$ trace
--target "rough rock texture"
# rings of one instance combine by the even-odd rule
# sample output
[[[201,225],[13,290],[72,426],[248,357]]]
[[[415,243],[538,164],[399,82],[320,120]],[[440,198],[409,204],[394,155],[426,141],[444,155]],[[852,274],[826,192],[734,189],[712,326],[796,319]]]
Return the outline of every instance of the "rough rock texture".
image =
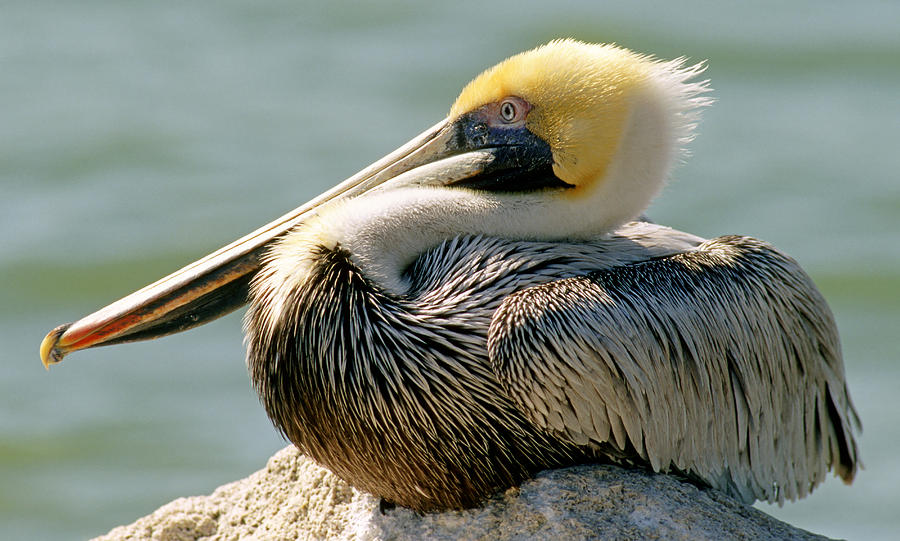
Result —
[[[98,540],[152,539],[161,541],[259,539],[418,540],[422,539],[457,540],[599,539],[620,540],[655,539],[699,540],[742,539],[752,540],[826,539],[792,527],[714,490],[702,490],[668,476],[604,466],[584,466],[544,472],[531,481],[492,498],[480,509],[424,515],[401,508],[380,512],[378,499],[356,490],[300,454],[291,446],[272,456],[266,468],[244,479],[218,488],[211,495],[177,499],[131,525],[116,528]]]

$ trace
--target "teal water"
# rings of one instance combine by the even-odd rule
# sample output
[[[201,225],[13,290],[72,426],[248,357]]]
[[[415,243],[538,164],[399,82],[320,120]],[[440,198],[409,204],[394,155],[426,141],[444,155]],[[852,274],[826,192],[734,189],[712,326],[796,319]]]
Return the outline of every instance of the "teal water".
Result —
[[[760,508],[798,526],[833,537],[892,540],[900,529],[900,397],[900,337],[900,151],[900,6],[895,2],[759,2],[736,7],[710,2],[651,4],[468,2],[423,6],[411,1],[365,6],[284,1],[192,3],[34,0],[0,6],[0,515],[0,539],[77,539],[97,535],[136,518],[179,496],[202,494],[260,468],[270,454],[283,445],[248,386],[238,313],[192,332],[158,341],[77,353],[47,375],[36,352],[46,330],[78,318],[267,222],[366,165],[443,117],[462,85],[484,68],[508,55],[560,36],[614,42],[663,57],[706,59],[718,102],[706,112],[693,153],[649,212],[654,220],[706,236],[743,232],[769,240],[804,264],[831,303],[841,329],[850,387],[866,428],[860,440],[865,468],[850,488],[832,479],[802,502]]]

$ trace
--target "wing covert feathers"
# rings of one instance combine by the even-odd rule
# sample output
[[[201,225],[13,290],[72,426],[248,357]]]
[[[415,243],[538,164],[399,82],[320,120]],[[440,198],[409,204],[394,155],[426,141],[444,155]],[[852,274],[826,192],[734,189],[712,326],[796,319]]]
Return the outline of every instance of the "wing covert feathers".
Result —
[[[829,469],[849,483],[857,470],[857,448],[853,433],[860,425],[847,391],[837,331],[829,308],[810,279],[795,261],[755,238],[729,236],[709,240],[692,251],[535,286],[508,296],[492,318],[488,346],[492,367],[517,406],[533,422],[579,445],[613,448],[624,456],[637,455],[658,471],[679,471],[749,502],[758,499],[781,502],[803,497],[822,481]]]

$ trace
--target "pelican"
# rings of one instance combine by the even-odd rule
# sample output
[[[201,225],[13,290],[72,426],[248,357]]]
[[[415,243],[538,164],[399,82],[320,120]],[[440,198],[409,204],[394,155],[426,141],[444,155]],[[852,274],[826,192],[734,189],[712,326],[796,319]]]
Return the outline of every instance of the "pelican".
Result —
[[[861,427],[847,389],[837,331],[829,308],[811,280],[795,261],[763,241],[738,235],[704,239],[641,218],[693,134],[699,110],[709,104],[707,81],[697,81],[704,68],[682,60],[662,61],[615,46],[558,40],[509,58],[478,76],[463,89],[446,119],[366,169],[294,211],[198,261],[78,321],[52,330],[40,347],[47,368],[73,350],[156,337],[188,329],[249,303],[245,324],[248,367],[252,383],[276,428],[302,451],[357,488],[418,511],[468,508],[542,470],[587,462],[606,462],[670,473],[745,501],[783,502],[806,496],[831,471],[849,484],[858,468],[856,436]]]

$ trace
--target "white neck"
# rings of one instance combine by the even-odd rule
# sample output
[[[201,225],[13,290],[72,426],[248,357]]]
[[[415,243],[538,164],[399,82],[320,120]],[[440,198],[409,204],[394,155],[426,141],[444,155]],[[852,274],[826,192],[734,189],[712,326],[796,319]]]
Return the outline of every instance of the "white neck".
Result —
[[[315,243],[329,248],[340,247],[349,251],[353,260],[367,276],[389,292],[397,294],[406,291],[407,285],[402,279],[402,271],[424,251],[458,235],[475,234],[525,240],[554,240],[568,237],[571,224],[559,219],[559,203],[555,198],[526,194],[487,194],[461,189],[417,187],[397,189],[368,195],[339,203],[322,212],[315,222],[298,232]]]

